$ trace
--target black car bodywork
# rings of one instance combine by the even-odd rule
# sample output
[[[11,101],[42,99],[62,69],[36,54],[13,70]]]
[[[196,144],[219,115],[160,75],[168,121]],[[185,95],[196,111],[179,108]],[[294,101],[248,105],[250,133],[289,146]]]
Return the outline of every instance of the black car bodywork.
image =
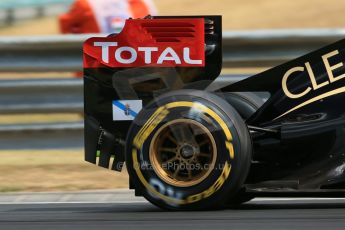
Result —
[[[266,102],[252,115],[245,121],[250,130],[253,147],[253,158],[249,173],[244,186],[247,193],[253,193],[257,196],[276,195],[280,196],[283,194],[301,196],[305,194],[319,196],[345,196],[345,68],[343,64],[345,60],[345,39],[296,59],[236,83],[220,87],[216,92],[221,95],[230,92],[268,92],[270,96]],[[124,159],[124,144],[131,121],[113,121],[111,105],[113,100],[120,99],[141,99],[144,106],[158,96],[167,92],[180,89],[194,89],[205,90],[220,75],[222,60],[222,43],[221,16],[195,16],[191,17],[174,17],[178,18],[205,18],[205,67],[180,67],[162,68],[158,67],[146,68],[111,68],[101,67],[84,69],[85,125],[85,160],[106,168],[121,170]]]
[[[269,99],[257,112],[246,121],[248,126],[269,129],[263,132],[253,135],[254,157],[250,175],[247,181],[249,187],[255,192],[293,191],[332,192],[337,191],[341,192],[345,187],[345,176],[344,172],[345,166],[345,116],[345,109],[344,105],[345,99],[345,81],[344,68],[342,63],[345,58],[345,39],[331,45],[237,83],[224,88],[223,91],[268,91],[272,95]]]

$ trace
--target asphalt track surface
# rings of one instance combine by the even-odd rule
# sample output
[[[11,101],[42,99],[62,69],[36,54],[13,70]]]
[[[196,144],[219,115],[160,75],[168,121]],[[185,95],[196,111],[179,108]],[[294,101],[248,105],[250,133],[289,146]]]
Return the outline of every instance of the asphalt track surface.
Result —
[[[176,229],[282,229],[345,229],[345,199],[311,199],[258,199],[242,205],[237,208],[214,211],[192,212],[169,212],[161,210],[144,201],[105,203],[86,203],[82,202],[68,203],[54,202],[56,203],[31,203],[21,204],[17,203],[9,204],[0,204],[0,230],[14,229],[12,230],[24,229],[32,230],[45,229],[53,230],[60,229],[86,230],[91,229]]]

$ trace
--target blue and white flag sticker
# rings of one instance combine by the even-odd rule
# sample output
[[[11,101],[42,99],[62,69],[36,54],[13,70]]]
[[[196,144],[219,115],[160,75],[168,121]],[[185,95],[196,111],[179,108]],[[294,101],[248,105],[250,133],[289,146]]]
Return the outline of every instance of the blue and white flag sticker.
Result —
[[[113,119],[114,121],[129,120],[133,120],[142,108],[142,100],[116,100],[112,102],[113,112]]]

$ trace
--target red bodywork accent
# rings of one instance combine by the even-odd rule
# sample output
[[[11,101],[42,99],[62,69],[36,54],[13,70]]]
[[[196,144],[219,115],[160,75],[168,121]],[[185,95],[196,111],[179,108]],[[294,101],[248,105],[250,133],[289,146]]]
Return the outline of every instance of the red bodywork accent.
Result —
[[[187,67],[201,67],[205,66],[205,49],[204,26],[204,19],[190,19],[187,18],[183,19],[133,19],[127,20],[124,29],[116,36],[104,38],[100,37],[89,38],[84,44],[84,68],[113,67],[111,68],[122,67],[172,67],[176,66]],[[119,63],[115,58],[114,54],[117,48],[126,46],[138,50],[138,47],[158,47],[158,52],[152,52],[152,64],[145,64],[144,59],[145,55],[144,52],[137,52],[137,58],[135,62],[128,64]],[[173,49],[181,60],[181,64],[177,64],[173,61],[165,61],[161,64],[157,64],[157,61],[162,52],[169,47]],[[117,46],[109,47],[109,63],[102,62],[102,47],[94,46],[94,42],[118,42]],[[190,64],[186,63],[183,57],[183,49],[188,47],[190,51],[189,56],[191,60],[202,60],[202,64]],[[130,58],[130,52],[122,52],[123,58]]]

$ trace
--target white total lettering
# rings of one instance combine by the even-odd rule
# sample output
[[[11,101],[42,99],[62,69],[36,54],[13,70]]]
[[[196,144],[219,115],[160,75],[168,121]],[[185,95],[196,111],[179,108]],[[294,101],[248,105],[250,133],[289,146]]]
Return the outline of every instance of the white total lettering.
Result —
[[[151,64],[152,60],[152,52],[154,52],[158,51],[158,48],[156,47],[138,47],[138,51],[143,51],[144,53],[144,58],[145,64]]]
[[[130,64],[134,62],[137,58],[137,53],[135,49],[131,47],[124,46],[119,48],[115,51],[115,58],[119,63],[126,64]],[[121,54],[124,52],[129,52],[131,56],[131,57],[127,59],[123,58],[122,58]]]
[[[171,47],[167,47],[161,54],[158,59],[157,64],[161,64],[165,61],[173,61],[177,64],[181,64],[181,61],[177,54]]]
[[[109,63],[109,47],[113,46],[117,46],[119,44],[116,42],[94,42],[94,46],[98,47],[102,47],[102,61],[106,63]]]
[[[153,62],[152,57],[153,52],[157,52],[159,51],[158,47],[138,47],[136,51],[136,49],[128,46],[118,47],[115,51],[114,55],[117,62],[123,64],[130,64],[134,63],[137,59],[138,55],[137,51],[139,52],[143,52],[145,64],[150,64]],[[182,64],[181,59],[173,48],[167,46],[160,54],[156,63],[157,64],[162,64],[167,61],[173,61],[177,65]],[[118,42],[94,42],[94,47],[101,47],[102,61],[109,64],[109,48],[118,46]],[[202,64],[202,60],[194,59],[190,58],[190,48],[184,46],[183,51],[183,59],[186,64],[191,64],[198,65]],[[123,55],[123,52],[128,52],[129,56],[125,58]]]
[[[188,64],[202,64],[202,60],[192,60],[190,57],[190,48],[187,48],[187,47],[183,49],[184,61]]]

